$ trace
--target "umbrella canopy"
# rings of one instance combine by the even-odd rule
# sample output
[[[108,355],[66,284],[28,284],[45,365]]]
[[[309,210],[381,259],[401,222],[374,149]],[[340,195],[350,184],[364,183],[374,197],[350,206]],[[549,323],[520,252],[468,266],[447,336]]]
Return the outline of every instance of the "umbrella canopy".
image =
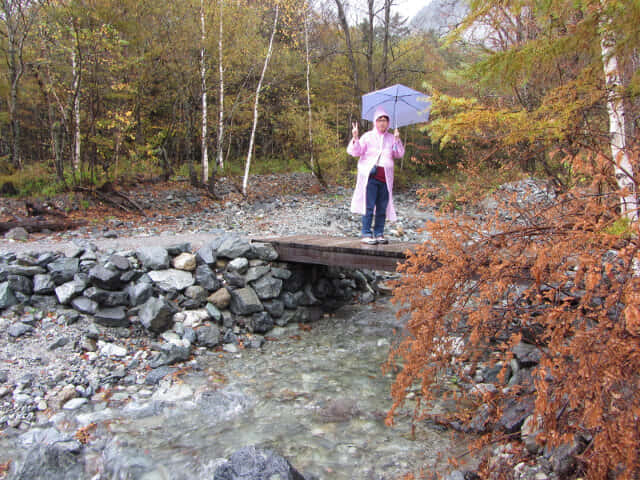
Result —
[[[390,124],[395,128],[428,121],[431,104],[426,94],[412,89],[401,84],[397,84],[392,86],[362,95],[362,118],[371,121],[377,108],[383,108],[390,116]]]

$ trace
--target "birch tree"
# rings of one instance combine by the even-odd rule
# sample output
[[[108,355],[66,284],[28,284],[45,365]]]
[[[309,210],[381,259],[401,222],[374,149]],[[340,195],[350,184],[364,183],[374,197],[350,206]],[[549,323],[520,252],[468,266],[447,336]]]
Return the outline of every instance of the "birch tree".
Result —
[[[607,109],[609,120],[609,128],[612,156],[614,164],[614,173],[617,184],[623,193],[620,202],[621,214],[632,221],[636,221],[638,217],[637,188],[634,178],[634,170],[628,154],[625,126],[625,108],[621,94],[622,84],[615,48],[616,44],[615,32],[611,31],[610,22],[606,10],[606,1],[602,1],[601,6],[604,10],[600,24],[601,30],[601,37],[600,41],[607,93]]]
[[[272,54],[273,42],[277,28],[279,13],[279,5],[277,2],[275,6],[274,22],[270,37],[268,48],[260,78],[256,89],[253,114],[253,122],[249,145],[245,166],[245,170],[243,180],[242,192],[246,197],[247,193],[248,180],[255,138],[255,134],[258,118],[259,98],[264,78]]]
[[[207,71],[206,60],[206,36],[205,15],[204,0],[201,0],[200,5],[201,48],[200,49],[200,66],[201,88],[201,103],[202,107],[201,130],[201,151],[202,173],[202,183],[206,185],[209,179],[208,152],[208,136],[207,125],[208,121],[207,104],[207,88],[206,75]]]
[[[311,93],[310,78],[310,69],[311,65],[310,58],[308,26],[310,11],[310,5],[305,2],[304,19],[304,35],[305,45],[306,67],[306,87],[308,115],[308,128],[309,150],[310,158],[309,162],[312,173],[316,175],[314,167],[313,137],[312,118]]]
[[[218,168],[223,169],[224,167],[223,149],[224,129],[224,79],[223,56],[223,30],[224,8],[224,0],[219,0],[219,26],[218,47],[219,93],[218,131],[217,140],[217,155],[216,164]]]

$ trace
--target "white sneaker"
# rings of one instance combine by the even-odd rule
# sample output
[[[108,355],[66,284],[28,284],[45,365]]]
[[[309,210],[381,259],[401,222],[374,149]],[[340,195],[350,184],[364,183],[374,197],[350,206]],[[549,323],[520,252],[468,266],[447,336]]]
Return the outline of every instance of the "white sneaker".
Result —
[[[364,244],[374,245],[378,243],[377,240],[372,237],[365,236],[367,237],[362,237],[360,241]]]

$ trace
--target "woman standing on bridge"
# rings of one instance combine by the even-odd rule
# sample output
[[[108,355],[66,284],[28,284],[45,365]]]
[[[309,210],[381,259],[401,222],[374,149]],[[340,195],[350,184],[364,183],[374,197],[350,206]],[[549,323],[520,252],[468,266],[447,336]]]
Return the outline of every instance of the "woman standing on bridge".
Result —
[[[355,157],[359,157],[358,164],[356,185],[351,204],[351,211],[362,215],[362,223],[361,242],[372,245],[389,243],[384,236],[384,225],[387,218],[393,222],[397,219],[393,201],[394,159],[403,157],[405,151],[396,128],[393,134],[387,132],[390,121],[390,115],[382,109],[378,109],[374,115],[374,127],[359,138],[357,121],[352,124],[352,133],[353,137],[348,146],[347,153]],[[375,213],[375,223],[372,230],[372,224]]]

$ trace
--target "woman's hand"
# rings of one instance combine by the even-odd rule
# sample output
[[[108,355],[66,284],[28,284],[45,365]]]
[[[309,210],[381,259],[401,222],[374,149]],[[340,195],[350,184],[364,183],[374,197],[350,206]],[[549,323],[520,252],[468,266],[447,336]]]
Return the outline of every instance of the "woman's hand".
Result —
[[[400,138],[400,134],[398,129],[396,128],[394,131],[394,140],[397,142]]]
[[[352,135],[354,140],[358,140],[359,138],[358,122],[352,122]]]

